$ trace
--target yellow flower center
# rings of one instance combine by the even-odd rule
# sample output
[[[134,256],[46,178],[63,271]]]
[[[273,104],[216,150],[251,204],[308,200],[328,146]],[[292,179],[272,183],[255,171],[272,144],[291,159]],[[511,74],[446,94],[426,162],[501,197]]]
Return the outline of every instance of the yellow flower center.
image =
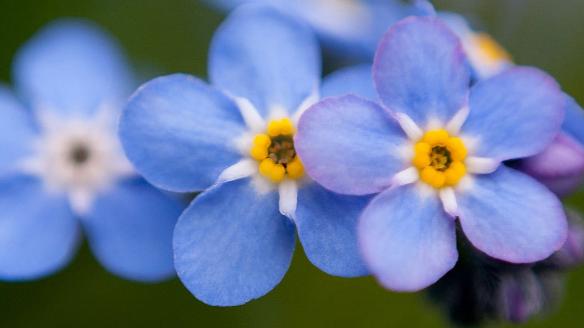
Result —
[[[484,56],[488,59],[493,62],[506,61],[511,61],[511,57],[507,51],[496,41],[487,33],[476,33],[474,36],[474,41]]]
[[[265,133],[257,134],[254,138],[252,146],[250,150],[250,156],[259,162],[259,172],[264,176],[273,182],[277,183],[282,181],[286,177],[293,179],[298,179],[304,176],[304,167],[295,150],[293,138],[295,131],[293,124],[289,118],[284,118],[279,120],[273,120],[269,122]]]
[[[415,144],[414,149],[414,156],[411,163],[420,171],[420,179],[429,185],[435,188],[440,188],[448,186],[455,186],[462,178],[466,173],[466,168],[464,164],[467,154],[467,150],[462,140],[457,137],[451,137],[446,130],[439,129],[426,132],[422,139]]]

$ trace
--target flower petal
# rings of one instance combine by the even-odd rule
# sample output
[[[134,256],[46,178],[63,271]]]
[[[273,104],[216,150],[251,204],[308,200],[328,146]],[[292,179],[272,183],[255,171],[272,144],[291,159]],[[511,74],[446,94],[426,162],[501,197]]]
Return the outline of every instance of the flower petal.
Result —
[[[348,196],[336,194],[325,189],[316,183],[312,183],[300,189],[295,221],[298,230],[299,238],[310,261],[317,267],[331,275],[346,277],[365,276],[368,272],[363,263],[359,252],[356,233],[357,219],[371,197]]]
[[[175,274],[172,252],[172,238],[174,225],[182,210],[182,205],[178,200],[173,199],[157,190],[141,179],[131,179],[119,183],[112,189],[97,197],[92,209],[83,222],[88,234],[89,244],[98,260],[111,272],[128,279],[149,282],[159,281],[170,277]]]
[[[51,274],[60,269],[68,263],[74,255],[80,240],[80,236],[78,224],[70,209],[66,198],[61,195],[47,194],[40,180],[30,177],[16,176],[12,178],[0,180],[0,237],[0,279],[9,280],[27,280],[39,278]]]
[[[249,178],[218,185],[201,194],[181,216],[175,229],[174,238],[175,265],[179,276],[185,286],[200,300],[210,305],[225,306],[239,305],[260,297],[272,290],[281,280],[289,267],[294,249],[295,237],[294,226],[288,219],[279,213],[277,193],[258,194]]]
[[[502,166],[493,174],[475,176],[471,188],[457,193],[461,226],[468,238],[475,247],[492,257],[502,260],[515,263],[525,263],[538,261],[546,258],[561,247],[566,239],[567,231],[566,217],[561,203],[553,193],[530,177],[507,167]]]
[[[30,115],[20,104],[10,91],[1,85],[0,86],[0,177],[13,171],[21,160],[31,153],[36,129],[33,123]]]
[[[266,7],[252,6],[243,6],[232,13],[216,32],[210,48],[209,74],[213,84],[232,95],[249,99],[261,114],[265,117],[275,108],[281,108],[291,114],[318,88],[320,79],[320,55],[318,45],[310,29],[278,11]]]
[[[404,113],[411,117],[418,125],[425,126],[429,121],[437,120],[444,124],[449,120],[462,108],[466,105],[470,81],[470,73],[468,64],[459,40],[438,18],[422,17],[412,17],[403,20],[392,27],[385,35],[379,45],[374,62],[373,73],[376,88],[384,105],[396,112]]]
[[[545,73],[534,68],[516,67],[508,70],[492,78],[481,81],[472,88],[470,96],[470,113],[462,129],[463,134],[478,141],[475,151],[476,156],[493,158],[501,161],[511,159],[527,157],[537,154],[550,144],[560,130],[563,118],[564,97],[555,81]]]
[[[88,21],[68,19],[56,21],[43,29],[24,46],[17,55],[14,66],[14,74],[17,88],[36,110],[38,106],[69,115],[85,115],[94,113],[104,103],[117,103],[124,100],[131,93],[132,79],[126,61],[117,44],[101,29]]]
[[[408,185],[385,191],[373,199],[362,215],[358,227],[358,236],[365,262],[382,285],[392,290],[401,291],[417,291],[432,284],[453,268],[458,259],[454,221],[443,211],[439,198],[432,194],[428,195],[421,194],[418,185]]]
[[[569,195],[576,191],[584,185],[584,176],[568,176],[570,177],[556,178],[538,178],[537,180],[560,197],[568,196]]]
[[[554,181],[572,180],[576,183],[584,177],[584,146],[565,133],[560,133],[548,147],[543,151],[536,155],[520,161],[518,168],[543,183],[559,195],[562,190],[558,190],[554,188],[556,184]]]
[[[566,95],[567,102],[565,108],[565,117],[562,128],[564,132],[571,136],[580,143],[584,145],[584,111],[574,99]]]
[[[340,96],[348,94],[353,94],[372,101],[377,100],[378,96],[373,84],[372,77],[372,67],[368,64],[362,64],[341,69],[329,74],[323,81],[321,89],[321,93],[322,97]]]
[[[206,188],[215,182],[223,170],[239,161],[242,157],[235,145],[235,139],[245,133],[244,122],[235,105],[221,93],[197,79],[187,75],[175,74],[155,79],[143,85],[130,100],[125,109],[120,122],[120,137],[127,155],[136,168],[148,181],[163,189],[181,192],[199,190]]]
[[[426,0],[403,1],[397,0],[372,1],[302,0],[205,0],[209,4],[222,9],[230,10],[240,5],[253,2],[257,3],[268,4],[309,24],[315,30],[325,47],[336,58],[354,60],[371,60],[379,39],[389,26],[398,20],[408,16],[433,15],[434,10],[430,2]]]
[[[405,168],[405,163],[399,157],[400,150],[407,140],[401,129],[389,114],[376,104],[355,96],[350,95],[337,98],[328,98],[318,103],[306,111],[300,120],[295,141],[296,148],[309,175],[326,188],[342,194],[362,195],[376,193],[388,187],[394,175]]]
[[[347,60],[371,61],[380,40],[383,35],[391,25],[408,16],[427,16],[436,14],[430,2],[425,0],[403,1],[399,0],[367,1],[327,1],[301,0],[301,2],[310,3],[299,10],[299,14],[310,23],[319,35],[324,45],[334,57]],[[290,1],[282,0],[287,3],[294,3],[299,1]]]

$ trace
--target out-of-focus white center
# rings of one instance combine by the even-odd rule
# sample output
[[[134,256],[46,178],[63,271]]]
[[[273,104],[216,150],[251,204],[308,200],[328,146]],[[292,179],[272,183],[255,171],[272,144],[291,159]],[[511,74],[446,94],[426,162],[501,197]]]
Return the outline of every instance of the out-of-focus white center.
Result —
[[[34,145],[35,149],[34,155],[24,161],[22,167],[25,172],[39,177],[43,180],[49,192],[64,193],[68,195],[72,209],[78,214],[85,214],[91,207],[96,195],[111,186],[117,179],[135,174],[131,165],[124,155],[116,133],[116,112],[107,106],[103,106],[93,117],[60,118],[48,111],[42,111],[39,118],[41,131],[39,136]]]
[[[278,5],[286,12],[290,12],[304,19],[319,30],[326,33],[338,36],[343,36],[351,38],[356,38],[362,35],[364,27],[369,27],[372,20],[371,14],[365,5],[359,1],[353,0],[296,0],[294,1],[287,0],[283,1],[273,1]]]

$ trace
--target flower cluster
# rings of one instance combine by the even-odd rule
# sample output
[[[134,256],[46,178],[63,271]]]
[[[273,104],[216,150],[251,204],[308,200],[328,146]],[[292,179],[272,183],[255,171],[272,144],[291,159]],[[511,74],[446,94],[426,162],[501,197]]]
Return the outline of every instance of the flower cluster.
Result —
[[[462,17],[452,13],[436,13],[427,1],[213,1],[233,10],[213,35],[208,62],[209,82],[187,74],[172,74],[148,80],[129,97],[134,80],[117,45],[98,28],[87,22],[67,20],[49,25],[23,47],[14,61],[14,92],[0,87],[0,236],[0,279],[25,280],[46,276],[67,264],[78,244],[82,227],[98,260],[113,274],[139,281],[158,281],[176,275],[196,298],[212,306],[238,306],[267,294],[280,283],[289,268],[298,238],[309,260],[324,273],[343,277],[374,276],[383,287],[395,291],[416,291],[430,287],[430,295],[445,307],[456,322],[473,323],[494,318],[521,322],[542,311],[554,292],[544,282],[584,260],[584,230],[576,214],[568,214],[559,197],[573,193],[584,181],[584,112],[545,71],[514,64],[509,53],[487,34],[473,30]],[[366,62],[340,68],[323,79],[321,45],[334,63]],[[185,210],[177,194],[199,192]]]

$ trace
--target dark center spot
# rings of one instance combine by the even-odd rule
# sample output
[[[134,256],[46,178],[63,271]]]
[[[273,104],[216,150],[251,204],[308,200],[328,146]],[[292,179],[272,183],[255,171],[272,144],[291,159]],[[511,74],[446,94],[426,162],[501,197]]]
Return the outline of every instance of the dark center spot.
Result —
[[[296,155],[294,146],[294,142],[292,136],[284,135],[273,137],[271,139],[271,144],[268,150],[269,156],[275,163],[284,165],[285,166],[293,160]]]
[[[430,156],[430,165],[435,169],[439,171],[444,171],[448,169],[452,163],[452,159],[450,151],[444,146],[433,146]]]
[[[90,159],[91,155],[89,148],[85,144],[79,143],[80,144],[75,144],[71,149],[69,153],[69,158],[71,162],[75,165],[80,166],[86,163]]]

